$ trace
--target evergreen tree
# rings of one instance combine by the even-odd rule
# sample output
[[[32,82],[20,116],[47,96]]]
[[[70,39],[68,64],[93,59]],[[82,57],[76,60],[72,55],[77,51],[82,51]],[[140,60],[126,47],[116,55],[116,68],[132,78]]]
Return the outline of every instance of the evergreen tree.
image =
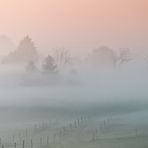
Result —
[[[4,58],[3,63],[15,63],[26,62],[24,63],[31,61],[31,60],[34,61],[38,60],[38,53],[35,46],[33,42],[29,36],[26,36],[19,44],[16,50],[12,52],[6,57]]]

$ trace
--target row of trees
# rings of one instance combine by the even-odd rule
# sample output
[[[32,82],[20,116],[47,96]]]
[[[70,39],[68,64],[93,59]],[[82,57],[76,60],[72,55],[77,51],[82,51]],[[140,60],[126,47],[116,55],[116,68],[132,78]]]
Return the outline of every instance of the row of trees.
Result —
[[[74,81],[71,79],[75,79],[78,74],[78,68],[80,71],[83,65],[83,64],[94,68],[94,70],[102,70],[102,66],[104,68],[114,68],[119,67],[124,64],[127,63],[132,60],[131,56],[130,51],[129,49],[120,49],[119,52],[116,52],[110,48],[106,46],[101,46],[93,50],[92,51],[90,55],[84,60],[80,60],[81,62],[82,63],[75,62],[79,60],[77,60],[71,56],[70,52],[68,50],[64,49],[55,49],[52,54],[47,55],[42,61],[34,43],[28,35],[27,37],[26,37],[22,40],[18,46],[15,51],[12,52],[7,56],[3,59],[3,63],[7,63],[11,64],[15,63],[16,64],[27,63],[26,70],[27,74],[27,78],[29,78],[29,81],[31,76],[31,80],[36,81],[36,79],[34,79],[35,75],[38,75],[38,80],[41,76],[41,80],[44,77],[50,79],[57,79],[62,76],[66,74],[70,77],[70,81]],[[90,72],[92,72],[91,69]]]
[[[45,59],[42,65],[42,71],[44,74],[48,74],[52,75],[57,73],[58,71],[57,66],[53,57],[49,55],[45,58]],[[34,73],[39,72],[39,70],[36,65],[34,61],[29,61],[28,65],[26,67],[26,71],[30,73]]]
[[[102,64],[102,66],[106,66],[107,65],[113,67],[119,66],[125,63],[127,63],[132,60],[129,49],[121,49],[118,55],[112,50],[110,48],[103,46],[102,46],[98,48],[93,50],[92,54],[87,58],[87,61],[90,62],[90,63],[98,66]],[[48,74],[55,74],[63,70],[67,67],[72,67],[72,58],[69,51],[64,49],[59,49],[54,51],[54,56],[49,55],[46,57],[45,58],[41,66],[42,72]],[[30,72],[35,72],[39,71],[33,60],[30,60],[26,68],[27,71]]]
[[[123,64],[127,63],[132,60],[129,49],[122,49],[118,54],[108,47],[102,46],[101,47],[94,49],[90,55],[84,62],[78,64],[82,65],[80,66],[78,65],[74,66],[73,62],[73,58],[68,50],[64,49],[63,49],[54,50],[54,54],[46,56],[40,64],[36,65],[37,63],[34,61],[29,61],[26,67],[27,77],[27,81],[32,83],[31,86],[35,81],[35,83],[42,82],[45,84],[46,82],[52,84],[58,82],[60,78],[64,79],[66,76],[65,80],[73,84],[77,84],[79,80],[79,76],[78,71],[82,72],[81,67],[84,64],[93,67],[93,71],[89,70],[91,74],[92,72],[96,70],[102,71],[102,66],[108,69],[109,68],[116,69],[114,68],[119,67]],[[90,65],[86,63],[89,61]]]
[[[73,84],[74,84],[78,83],[77,78],[77,71],[73,66],[72,62],[72,58],[69,51],[65,49],[57,49],[59,50],[54,50],[54,53],[47,56],[41,61],[43,62],[38,62],[32,61],[34,60],[29,61],[26,67],[26,72],[25,79],[22,80],[28,85],[41,84],[54,84],[60,81],[61,83],[62,81],[63,83],[64,77],[69,84],[69,82]]]
[[[113,50],[110,48],[106,46],[100,46],[100,47],[93,50],[91,54],[88,58],[89,63],[92,63],[93,65],[100,66],[110,66],[112,68],[119,67],[123,64],[130,62],[132,59],[130,51],[128,48],[122,49],[119,50],[118,53]]]
[[[106,46],[101,46],[101,47],[94,49],[91,54],[87,59],[90,63],[98,65],[102,65],[101,64],[105,66],[105,65],[114,66],[121,65],[121,64],[129,62],[131,59],[131,57],[129,49],[120,49],[118,54],[113,50],[110,48]],[[19,44],[17,48],[12,52],[5,57],[4,58],[2,62],[5,63],[22,63],[31,62],[29,61],[35,62],[39,60],[40,58],[40,56],[33,41],[32,40],[29,36],[26,36]],[[59,70],[61,70],[67,66],[72,64],[72,57],[69,51],[64,49],[55,49],[52,58],[50,54],[50,57],[49,55],[45,62],[53,63],[57,63],[56,64]]]

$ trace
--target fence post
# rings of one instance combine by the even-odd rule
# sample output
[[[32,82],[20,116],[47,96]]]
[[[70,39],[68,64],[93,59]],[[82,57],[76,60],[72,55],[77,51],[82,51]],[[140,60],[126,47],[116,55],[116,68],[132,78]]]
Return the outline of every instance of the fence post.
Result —
[[[23,143],[22,148],[25,148],[25,141],[23,139]]]
[[[49,136],[47,136],[47,146],[49,143]]]
[[[33,148],[33,140],[31,138],[31,148]]]
[[[42,147],[42,136],[40,139],[40,147]]]
[[[14,144],[14,148],[16,148],[16,141]]]

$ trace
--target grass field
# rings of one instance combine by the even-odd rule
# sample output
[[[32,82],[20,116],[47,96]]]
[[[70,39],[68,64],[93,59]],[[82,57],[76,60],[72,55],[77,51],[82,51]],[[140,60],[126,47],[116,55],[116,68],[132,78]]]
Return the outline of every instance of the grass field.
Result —
[[[93,107],[93,106],[88,109],[84,108],[79,108],[75,109],[72,107],[66,107],[29,107],[15,108],[17,107],[0,108],[0,138],[1,136],[0,143],[1,147],[12,148],[100,148],[148,148],[148,110],[145,108],[141,109],[134,108],[130,110],[126,110],[127,106],[125,106],[125,110],[118,112],[118,106],[97,106]],[[121,107],[124,108],[124,106]]]

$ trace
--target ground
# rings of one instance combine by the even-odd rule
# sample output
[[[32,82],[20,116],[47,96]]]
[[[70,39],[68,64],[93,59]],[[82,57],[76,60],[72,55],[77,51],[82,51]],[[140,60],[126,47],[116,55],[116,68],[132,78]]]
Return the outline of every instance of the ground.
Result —
[[[16,108],[18,107],[1,108],[0,111],[1,122],[0,123],[0,130],[1,142],[0,144],[7,148],[43,148],[107,148],[148,148],[148,109],[135,109],[123,112],[119,112],[115,111],[115,106],[109,107],[110,109],[104,113],[105,106],[97,109],[97,107],[91,107],[87,110],[80,108],[75,110],[71,107],[66,107],[60,107],[22,107]]]

